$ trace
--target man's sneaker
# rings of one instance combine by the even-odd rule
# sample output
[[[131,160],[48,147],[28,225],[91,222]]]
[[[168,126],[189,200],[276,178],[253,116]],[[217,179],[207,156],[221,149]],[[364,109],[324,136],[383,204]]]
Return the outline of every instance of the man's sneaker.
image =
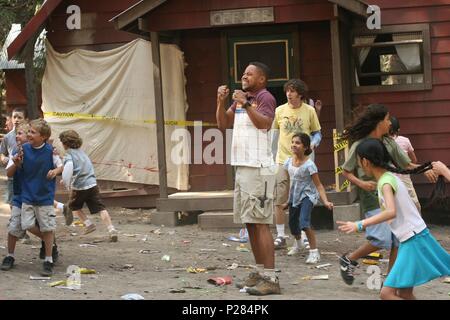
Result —
[[[293,256],[298,255],[301,251],[301,250],[295,243],[294,246],[290,248],[287,254],[289,256]]]
[[[85,227],[83,234],[86,235],[95,231],[96,229],[96,225],[94,224],[92,224],[87,227]]]
[[[256,286],[248,288],[246,292],[251,295],[255,295],[260,296],[274,294],[281,294],[281,291],[278,279],[277,277],[273,282],[270,277],[264,276],[262,280],[258,282]]]
[[[308,250],[310,249],[310,245],[307,237],[304,231],[302,231],[301,234],[301,241],[302,247]]]
[[[118,234],[117,230],[113,229],[114,230],[109,231],[110,242],[117,242],[118,240]]]
[[[73,220],[73,213],[72,211],[67,204],[64,204],[63,210],[62,212],[65,218],[65,222],[67,226],[70,226],[72,224]]]
[[[276,250],[283,249],[287,248],[286,238],[278,236],[275,240],[274,243],[274,249]]]
[[[55,264],[55,261],[56,263],[59,257],[59,254],[58,249],[56,244],[54,244],[52,248],[52,258]],[[42,240],[41,242],[41,246],[39,256],[40,259],[43,260],[45,259],[45,244]]]
[[[240,289],[244,288],[245,287],[252,287],[258,284],[258,282],[262,280],[263,278],[263,276],[258,272],[251,272],[248,277],[245,281],[236,283],[236,287]]]
[[[320,254],[318,250],[318,249],[314,250],[310,250],[308,258],[306,259],[306,263],[309,264],[315,264],[319,262],[320,262]]]
[[[355,261],[350,260],[347,256],[348,255],[343,255],[340,259],[340,272],[343,279],[346,284],[351,285],[353,284],[354,280],[354,271],[358,263]]]
[[[53,274],[53,263],[51,263],[48,261],[44,261],[43,265],[43,269],[41,273],[42,276],[52,276]]]
[[[9,256],[8,256],[4,258],[1,266],[0,269],[4,271],[8,271],[9,270],[13,267],[15,259],[13,257]]]

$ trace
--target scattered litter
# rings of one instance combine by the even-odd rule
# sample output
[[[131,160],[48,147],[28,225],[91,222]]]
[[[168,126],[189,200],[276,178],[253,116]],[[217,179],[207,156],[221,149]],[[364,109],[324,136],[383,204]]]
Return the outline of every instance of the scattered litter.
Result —
[[[327,263],[325,264],[317,265],[316,267],[317,269],[326,268],[330,266],[332,266],[332,265],[331,263]]]
[[[78,221],[73,222],[72,225],[72,226],[76,226],[83,227],[85,226],[84,223],[78,220]]]
[[[89,244],[81,244],[78,246],[83,247],[97,247],[97,245]]]
[[[236,250],[242,252],[249,252],[251,251],[247,248],[246,248],[244,244],[240,244],[240,245],[236,247]]]
[[[209,283],[217,285],[215,286],[220,286],[227,285],[232,283],[232,277],[230,276],[223,276],[225,277],[220,277],[210,278],[206,281]]]
[[[122,296],[121,295],[121,299],[126,300],[145,300],[145,298],[138,294],[134,293],[128,293],[130,294],[126,294]]]
[[[51,277],[39,276],[30,276],[30,278],[28,279],[33,280],[51,280]]]
[[[31,249],[40,249],[40,247],[35,246],[31,246]]]
[[[247,241],[248,240],[238,238],[234,236],[230,236],[226,238],[228,239],[227,240],[235,242],[246,243]]]
[[[140,250],[139,253],[142,254],[148,254],[159,253],[162,251],[156,250],[152,250],[146,249],[144,250]]]
[[[171,289],[170,288],[169,293],[184,293],[187,291],[183,289]]]
[[[49,286],[57,288],[62,289],[76,290],[81,289],[81,283],[76,281],[72,280],[70,278],[66,280],[57,281],[50,283],[49,282]]]
[[[223,246],[226,247],[231,247],[231,245],[226,243],[222,243]]]
[[[335,252],[329,252],[323,251],[325,252],[320,252],[321,255],[337,255],[337,253]]]
[[[129,237],[133,237],[133,238],[138,236],[138,234],[121,234],[124,236]]]
[[[248,232],[246,228],[241,228],[239,234],[240,242],[248,242],[249,236]]]
[[[361,261],[365,264],[370,265],[378,265],[378,261],[376,260],[368,259],[364,259]]]
[[[171,258],[170,257],[169,255],[163,255],[161,259],[162,261],[166,261],[169,262]]]
[[[151,232],[158,235],[162,234],[161,229],[154,229],[156,230],[152,230]]]
[[[74,232],[69,234],[72,236],[77,236],[78,234]]]
[[[174,235],[175,233],[175,231],[169,231],[168,234],[170,235]]]
[[[205,268],[195,268],[191,266],[186,269],[187,272],[192,273],[202,273],[207,271],[207,269]]]
[[[244,287],[238,291],[241,293],[247,293],[247,291],[248,287]]]
[[[126,264],[121,268],[124,269],[129,269],[129,270],[133,269],[134,271],[134,265],[130,264]]]
[[[339,239],[337,238],[333,241],[336,242],[342,243],[343,242]]]
[[[2,246],[0,246],[0,249],[6,249],[6,247]]]
[[[81,274],[96,274],[96,270],[94,269],[83,268],[79,268],[80,275]]]
[[[229,270],[233,270],[239,267],[240,266],[236,263],[234,263],[230,266],[226,268]]]
[[[450,277],[446,277],[443,282],[446,283],[450,283]]]
[[[145,235],[144,238],[141,239],[141,241],[145,241],[143,242],[148,241],[148,235]]]
[[[201,252],[213,252],[217,251],[217,249],[200,249]]]
[[[378,260],[383,258],[383,255],[381,253],[377,252],[373,252],[363,258],[368,259],[374,259]]]
[[[327,273],[326,275],[311,276],[307,276],[300,278],[303,280],[329,280],[329,276]]]
[[[189,244],[192,242],[189,240],[183,240],[182,243],[185,244]]]

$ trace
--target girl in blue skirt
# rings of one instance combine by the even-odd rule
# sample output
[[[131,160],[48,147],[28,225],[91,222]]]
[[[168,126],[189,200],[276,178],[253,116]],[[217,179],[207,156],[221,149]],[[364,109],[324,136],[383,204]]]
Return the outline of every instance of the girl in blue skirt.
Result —
[[[380,294],[381,299],[415,299],[413,292],[414,287],[425,283],[439,277],[450,275],[450,255],[441,246],[431,234],[409,195],[405,185],[392,172],[404,174],[424,172],[432,167],[430,163],[423,165],[412,170],[402,170],[392,166],[392,161],[384,145],[378,139],[367,139],[358,146],[356,150],[359,164],[368,176],[373,176],[377,181],[378,196],[382,212],[364,220],[353,222],[347,222],[337,221],[340,230],[347,233],[363,231],[365,227],[383,222],[388,221],[393,234],[397,237],[400,242],[397,258],[394,265],[385,281]]]

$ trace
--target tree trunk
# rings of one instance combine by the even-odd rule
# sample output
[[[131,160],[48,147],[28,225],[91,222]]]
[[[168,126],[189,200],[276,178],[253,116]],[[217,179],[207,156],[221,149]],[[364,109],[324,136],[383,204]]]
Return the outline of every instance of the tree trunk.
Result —
[[[35,75],[34,64],[34,51],[35,43],[40,33],[41,32],[37,32],[34,36],[29,39],[23,50],[23,57],[25,65],[26,95],[27,93],[27,106],[28,118],[31,120],[38,118],[41,115],[38,111],[38,105]]]

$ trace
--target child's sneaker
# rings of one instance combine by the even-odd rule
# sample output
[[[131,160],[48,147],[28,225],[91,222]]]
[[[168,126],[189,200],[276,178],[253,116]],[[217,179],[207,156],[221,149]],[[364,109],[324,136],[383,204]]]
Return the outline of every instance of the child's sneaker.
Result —
[[[0,269],[4,271],[8,271],[9,270],[13,267],[15,259],[11,256],[8,256],[4,258],[1,266]]]
[[[73,213],[72,211],[67,204],[64,204],[63,210],[62,212],[65,218],[65,222],[67,226],[70,226],[73,222]]]
[[[309,264],[316,264],[316,263],[320,262],[320,254],[318,249],[314,249],[309,251],[309,255],[307,259],[306,258],[306,263]]]
[[[352,285],[354,281],[354,271],[358,264],[356,261],[353,261],[348,258],[346,254],[344,254],[340,259],[340,272],[342,277],[344,281],[347,285]]]
[[[308,250],[310,249],[310,245],[307,237],[304,231],[302,231],[301,234],[301,239],[302,247]]]
[[[275,240],[274,243],[274,249],[276,250],[283,249],[287,248],[286,238],[278,236]]]
[[[245,287],[252,287],[258,284],[258,282],[262,280],[263,278],[263,276],[258,272],[251,272],[248,277],[247,279],[246,279],[242,282],[237,282],[236,285],[237,288],[242,289]]]
[[[54,244],[52,248],[52,256],[53,262],[57,262],[59,255],[58,248],[56,244]],[[41,246],[39,254],[39,258],[42,260],[46,259],[45,258],[45,244],[42,240],[41,242]]]
[[[42,276],[48,276],[48,277],[53,275],[53,263],[51,263],[48,261],[44,261],[43,265],[43,269],[41,273]]]
[[[117,242],[118,240],[118,234],[117,230],[113,229],[114,230],[109,231],[110,242]]]
[[[258,282],[256,286],[248,288],[246,292],[251,295],[255,295],[260,296],[274,294],[281,294],[281,290],[277,276],[273,281],[270,277],[264,276],[262,280]]]
[[[289,256],[293,256],[298,255],[301,251],[301,249],[295,244],[294,246],[290,248],[287,254]]]
[[[96,225],[94,224],[92,224],[86,227],[85,228],[83,234],[84,235],[86,235],[95,231],[96,231]]]

